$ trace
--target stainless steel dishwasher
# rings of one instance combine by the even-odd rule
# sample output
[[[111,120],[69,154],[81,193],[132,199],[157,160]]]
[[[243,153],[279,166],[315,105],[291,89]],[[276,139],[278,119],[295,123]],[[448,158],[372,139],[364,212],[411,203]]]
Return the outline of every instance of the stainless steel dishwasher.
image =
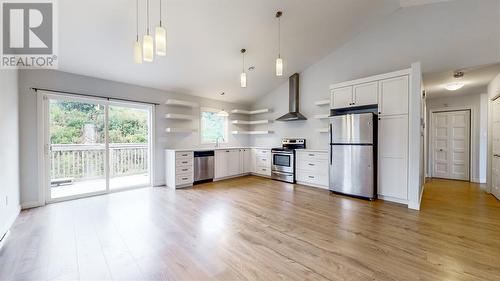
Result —
[[[214,177],[214,151],[194,151],[194,184],[212,181]]]

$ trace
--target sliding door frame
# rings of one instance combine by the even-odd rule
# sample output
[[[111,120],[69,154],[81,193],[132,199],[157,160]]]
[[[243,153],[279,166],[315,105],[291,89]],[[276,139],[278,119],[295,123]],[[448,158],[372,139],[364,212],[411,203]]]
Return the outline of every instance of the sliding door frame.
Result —
[[[151,186],[153,186],[154,172],[154,161],[153,159],[155,146],[154,142],[155,114],[155,108],[153,104],[135,102],[115,101],[105,98],[80,96],[61,93],[48,92],[40,90],[37,96],[37,143],[38,149],[37,153],[38,157],[37,165],[38,175],[38,188],[39,194],[38,199],[39,205],[43,205],[53,203],[118,192]],[[50,160],[48,156],[50,149],[50,120],[49,99],[59,99],[78,102],[85,102],[95,104],[104,105],[105,147],[104,165],[105,169],[105,190],[101,191],[63,197],[55,199],[51,198],[50,186]],[[148,113],[148,156],[149,184],[131,186],[114,190],[110,189],[110,179],[109,138],[109,106],[119,106],[146,109]]]

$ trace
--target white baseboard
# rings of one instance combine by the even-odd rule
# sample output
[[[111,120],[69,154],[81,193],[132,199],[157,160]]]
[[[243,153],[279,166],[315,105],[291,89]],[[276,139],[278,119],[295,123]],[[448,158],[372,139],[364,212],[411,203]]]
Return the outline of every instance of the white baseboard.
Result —
[[[165,186],[166,184],[166,182],[164,181],[156,181],[158,182],[153,182],[153,186],[152,184],[153,187]]]
[[[6,224],[6,232],[0,234],[0,243],[0,249],[2,248],[9,235],[10,231],[10,229],[14,223],[18,216],[21,210],[21,206],[19,204],[17,207],[10,217],[7,219]]]
[[[21,209],[27,209],[39,207],[46,205],[37,201],[31,201],[29,202],[23,202],[21,205]]]
[[[309,186],[322,189],[329,190],[329,187],[327,186],[325,186],[314,184],[309,183],[305,182],[297,181],[296,183],[301,185],[308,186]]]
[[[408,200],[398,198],[387,196],[382,195],[378,195],[378,199],[385,200],[383,201],[388,201],[401,204],[408,205]]]

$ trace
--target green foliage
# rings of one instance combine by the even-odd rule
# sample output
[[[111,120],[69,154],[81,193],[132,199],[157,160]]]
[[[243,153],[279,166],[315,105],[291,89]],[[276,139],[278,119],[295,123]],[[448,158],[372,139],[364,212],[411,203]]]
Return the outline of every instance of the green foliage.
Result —
[[[201,113],[201,142],[206,143],[215,142],[218,137],[227,138],[226,133],[227,122],[227,118],[222,116],[218,116],[217,113],[205,111]]]
[[[85,143],[84,136],[84,128],[86,124],[91,124],[95,127],[96,141],[103,144],[105,135],[104,114],[104,106],[99,106],[92,104],[77,102],[55,101],[51,101],[50,106],[50,136],[52,144],[80,144]],[[109,106],[109,137],[110,143],[148,143],[148,115],[146,111],[142,110],[113,106]]]

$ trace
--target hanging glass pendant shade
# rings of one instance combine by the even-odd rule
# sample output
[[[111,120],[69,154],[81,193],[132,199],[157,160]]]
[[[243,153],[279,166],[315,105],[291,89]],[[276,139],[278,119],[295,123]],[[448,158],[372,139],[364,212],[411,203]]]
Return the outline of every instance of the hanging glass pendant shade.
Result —
[[[245,71],[245,59],[244,61],[246,49],[241,49],[242,59],[242,72],[240,76],[240,85],[242,88],[246,88],[247,86],[247,75]]]
[[[148,62],[152,62],[154,57],[154,40],[152,36],[150,35],[149,24],[149,0],[147,0],[147,31],[143,38],[143,57],[144,61]]]
[[[156,54],[159,56],[166,56],[167,42],[167,34],[166,29],[162,24],[162,0],[160,0],[160,20],[159,24],[160,25],[155,28],[155,32]]]

